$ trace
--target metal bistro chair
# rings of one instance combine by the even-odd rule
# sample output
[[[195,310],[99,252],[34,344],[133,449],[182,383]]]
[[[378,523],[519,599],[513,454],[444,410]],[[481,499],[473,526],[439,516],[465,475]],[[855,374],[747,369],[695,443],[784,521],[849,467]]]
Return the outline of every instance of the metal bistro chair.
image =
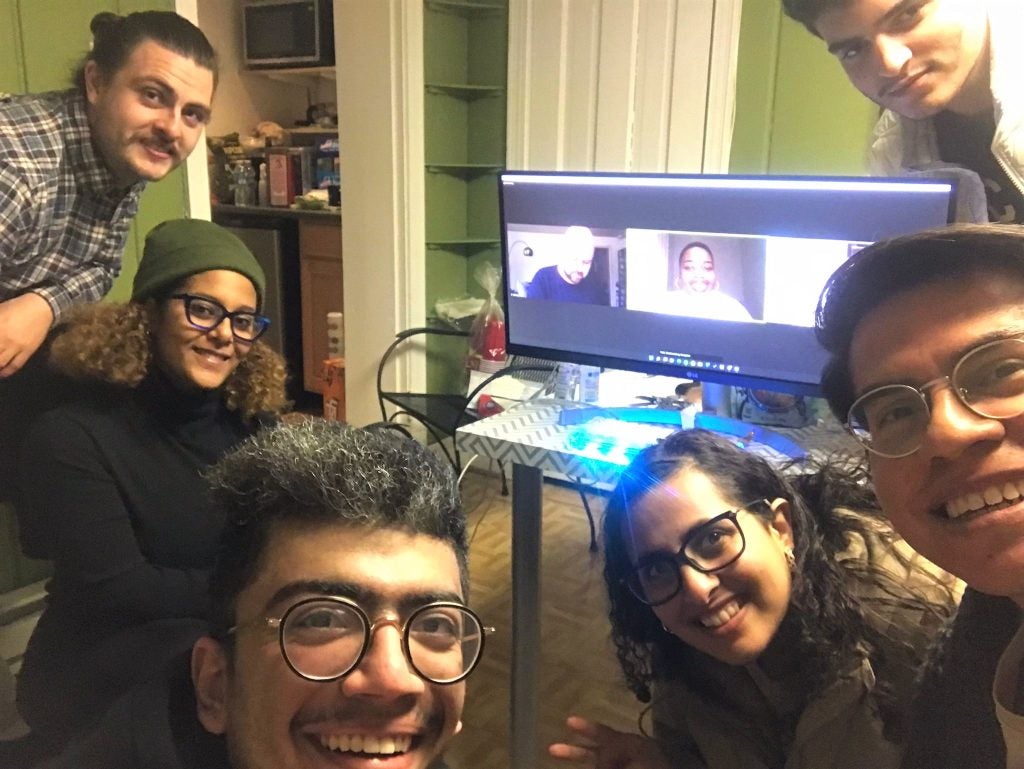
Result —
[[[415,337],[431,335],[468,338],[469,332],[456,329],[439,327],[416,327],[399,332],[381,358],[377,372],[377,387],[378,401],[383,422],[391,422],[403,414],[421,423],[436,441],[460,478],[464,468],[461,456],[453,441],[451,452],[445,444],[445,439],[453,437],[459,428],[483,418],[476,409],[469,407],[492,382],[502,377],[523,374],[525,379],[543,375],[541,382],[547,382],[554,376],[555,366],[536,363],[513,363],[488,377],[468,393],[391,392],[382,390],[383,371],[395,352],[402,344]],[[498,462],[502,478],[502,495],[508,495],[507,480],[502,462]],[[388,403],[396,408],[388,415]]]
[[[459,452],[453,441],[451,452],[445,444],[445,438],[453,437],[458,429],[483,417],[470,405],[495,379],[511,375],[543,384],[546,390],[552,385],[557,369],[553,364],[529,358],[515,358],[510,365],[488,377],[468,393],[434,393],[388,392],[382,390],[383,370],[398,347],[413,337],[431,335],[469,338],[468,332],[450,328],[436,327],[418,327],[399,332],[382,357],[377,370],[377,394],[383,422],[387,424],[402,415],[406,415],[422,424],[435,439],[460,478],[465,469]],[[581,479],[571,479],[580,495],[588,521],[590,537],[589,550],[597,552],[595,521],[585,492],[585,485]],[[502,462],[498,461],[502,484],[501,492],[504,497],[508,494],[507,476]],[[394,406],[395,412],[387,414],[387,404]]]

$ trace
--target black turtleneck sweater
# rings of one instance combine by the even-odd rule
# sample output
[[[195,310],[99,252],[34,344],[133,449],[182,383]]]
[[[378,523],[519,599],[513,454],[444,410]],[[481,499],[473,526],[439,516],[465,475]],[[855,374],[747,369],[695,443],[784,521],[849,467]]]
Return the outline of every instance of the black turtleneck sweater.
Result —
[[[214,559],[221,523],[209,501],[201,472],[257,428],[226,409],[218,392],[184,392],[160,374],[153,374],[135,390],[100,387],[85,400],[53,409],[35,422],[26,438],[19,466],[24,495],[19,517],[47,542],[55,574],[48,587],[49,601],[30,642],[18,683],[18,709],[35,732],[54,736],[56,743],[83,726],[132,683],[159,669],[172,656],[187,648],[203,632],[207,611],[207,576]]]

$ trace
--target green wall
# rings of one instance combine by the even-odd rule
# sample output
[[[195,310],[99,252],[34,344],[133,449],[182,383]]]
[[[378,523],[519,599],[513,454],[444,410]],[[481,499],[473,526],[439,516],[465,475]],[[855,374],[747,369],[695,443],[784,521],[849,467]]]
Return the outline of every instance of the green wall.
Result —
[[[780,0],[744,0],[738,66],[737,101],[730,170],[735,173],[780,174],[841,174],[860,175],[866,173],[864,158],[878,109],[851,86],[836,59],[828,53],[822,41],[782,14]]]
[[[140,10],[174,10],[174,0],[0,0],[0,92],[37,92],[64,88],[69,85],[72,70],[87,49],[90,41],[89,22],[96,13],[106,10],[124,14]],[[108,297],[125,300],[129,293],[145,234],[159,222],[184,215],[188,208],[184,172],[180,169],[160,182],[149,185],[144,195],[138,216],[132,227],[124,256],[122,272]],[[13,511],[0,503],[0,593],[48,576],[48,564],[22,558],[18,551]]]
[[[20,93],[68,88],[73,69],[90,45],[89,21],[97,12],[108,11],[124,14],[142,10],[174,10],[174,0],[0,0],[0,26],[4,43],[0,47],[0,91]],[[183,170],[179,169],[160,182],[149,185],[143,197],[139,213],[130,233],[124,256],[122,272],[110,294],[111,299],[127,299],[145,236],[151,228],[161,221],[182,216],[187,210],[186,180]]]

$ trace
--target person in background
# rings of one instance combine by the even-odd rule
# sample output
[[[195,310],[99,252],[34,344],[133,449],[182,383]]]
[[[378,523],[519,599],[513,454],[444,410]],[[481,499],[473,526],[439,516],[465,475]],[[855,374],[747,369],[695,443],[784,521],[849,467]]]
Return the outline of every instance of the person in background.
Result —
[[[1024,766],[1024,689],[1020,672],[1024,650],[1019,609],[1024,603],[1024,447],[1024,230],[1018,226],[960,225],[879,242],[857,253],[830,278],[818,306],[817,335],[829,356],[822,378],[822,389],[834,414],[862,441],[869,454],[871,476],[883,510],[906,541],[928,559],[965,581],[974,590],[972,603],[965,601],[926,681],[906,762],[907,767],[970,767],[980,769]]]
[[[611,605],[612,636],[626,681],[641,702],[651,702],[653,729],[649,737],[623,733],[575,715],[567,720],[574,741],[550,746],[551,755],[607,769],[719,769],[785,767],[792,769],[898,767],[908,727],[907,712],[916,673],[931,638],[955,608],[953,581],[920,563],[881,520],[859,470],[833,463],[787,475],[725,438],[703,430],[681,431],[642,451],[623,474],[610,499],[604,519],[605,577]]]
[[[284,408],[284,364],[278,355],[258,340],[270,321],[258,313],[266,279],[257,261],[238,238],[212,222],[175,219],[157,226],[148,235],[129,303],[85,305],[66,315],[50,350],[49,363],[78,384],[79,398],[42,414],[30,427],[18,462],[23,493],[18,509],[24,551],[53,560],[54,574],[47,586],[47,605],[28,644],[17,686],[18,709],[38,741],[57,748],[97,717],[118,694],[174,654],[188,648],[204,628],[208,615],[207,582],[222,521],[208,500],[201,473]]]
[[[46,769],[116,769],[157,766],[175,769],[308,769],[330,766],[388,766],[423,769],[435,763],[451,737],[460,730],[467,678],[481,657],[487,629],[467,606],[468,548],[465,522],[452,469],[421,445],[387,429],[359,429],[317,419],[267,430],[226,456],[209,474],[217,510],[227,519],[211,581],[212,631],[197,641],[191,653],[121,699],[91,734],[73,745]]]
[[[678,259],[678,271],[675,284],[677,290],[668,294],[664,311],[671,314],[713,319],[747,321],[753,318],[741,302],[721,290],[715,267],[715,259],[710,247],[702,242],[694,241],[681,248]]]
[[[594,236],[589,228],[577,225],[568,227],[564,234],[558,263],[537,270],[527,287],[527,298],[554,301],[606,305],[610,303],[606,289],[591,271],[594,258]]]
[[[173,12],[145,11],[122,16],[100,12],[92,20],[93,45],[76,70],[70,90],[32,95],[0,96],[0,443],[6,448],[0,457],[0,501],[14,497],[14,472],[11,459],[30,419],[50,402],[68,397],[33,356],[52,328],[73,305],[97,301],[107,293],[119,271],[128,232],[147,182],[160,180],[185,160],[194,149],[208,121],[217,78],[217,57],[205,35],[191,23]]]
[[[855,87],[884,110],[875,127],[869,159],[873,173],[905,177],[919,172],[958,175],[958,221],[1024,223],[1024,99],[1017,78],[1023,64],[1020,43],[1024,30],[1024,16],[1016,0],[782,0],[786,13],[824,41]]]
[[[73,304],[100,300],[117,276],[129,226],[146,183],[161,179],[191,154],[210,116],[217,71],[216,54],[201,30],[173,12],[145,11],[123,17],[101,12],[92,19],[93,45],[74,75],[74,87],[67,91],[0,98],[0,378],[15,373],[41,344],[52,324]]]

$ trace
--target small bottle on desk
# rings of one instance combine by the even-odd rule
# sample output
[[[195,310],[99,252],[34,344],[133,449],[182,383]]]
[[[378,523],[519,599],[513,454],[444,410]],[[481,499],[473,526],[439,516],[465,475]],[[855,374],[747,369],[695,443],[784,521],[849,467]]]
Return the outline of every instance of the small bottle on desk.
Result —
[[[573,363],[561,362],[557,368],[557,378],[555,388],[555,397],[559,400],[572,400],[574,396],[576,384],[579,374],[579,366]]]
[[[586,403],[597,403],[599,399],[600,368],[596,366],[580,366],[580,400]]]

